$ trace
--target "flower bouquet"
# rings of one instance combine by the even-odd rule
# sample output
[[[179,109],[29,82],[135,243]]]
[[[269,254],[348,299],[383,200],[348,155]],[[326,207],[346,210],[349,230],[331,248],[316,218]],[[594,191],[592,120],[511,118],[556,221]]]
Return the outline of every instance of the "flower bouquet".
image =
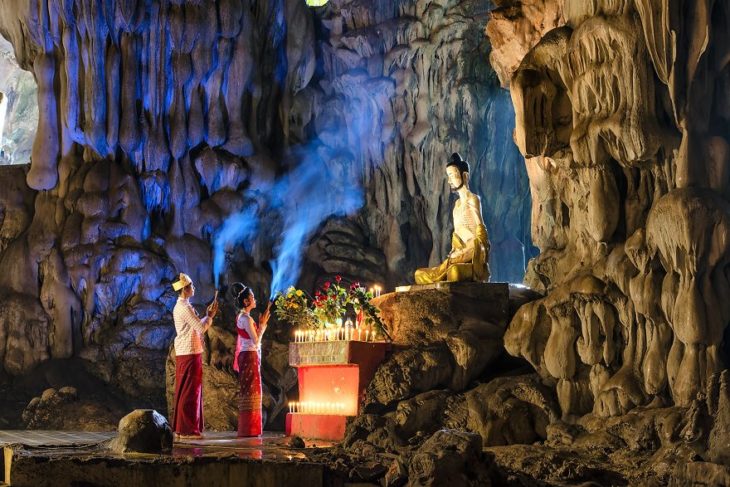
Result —
[[[372,291],[368,291],[357,282],[349,286],[343,285],[341,276],[336,276],[334,282],[328,281],[315,291],[314,298],[310,299],[304,291],[291,287],[284,293],[279,294],[276,298],[274,312],[278,320],[286,321],[300,328],[308,329],[315,333],[321,330],[328,336],[353,336],[346,334],[347,330],[342,328],[346,321],[349,326],[350,316],[354,317],[353,328],[358,330],[363,329],[371,330],[373,338],[378,334],[385,337],[390,338],[379,315],[379,311],[370,301],[373,297]],[[344,333],[337,334],[337,330],[343,330]],[[362,336],[358,331],[357,337]]]

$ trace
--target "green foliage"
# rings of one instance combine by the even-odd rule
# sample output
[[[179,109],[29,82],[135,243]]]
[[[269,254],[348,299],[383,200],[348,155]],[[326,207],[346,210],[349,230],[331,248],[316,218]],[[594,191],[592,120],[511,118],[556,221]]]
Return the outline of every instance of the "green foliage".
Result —
[[[284,293],[279,294],[275,300],[274,314],[278,319],[299,327],[315,329],[340,327],[344,318],[348,314],[355,315],[355,320],[361,318],[360,326],[371,327],[385,337],[389,336],[380,317],[378,308],[371,303],[373,295],[358,283],[354,283],[347,287],[342,284],[341,276],[336,276],[334,282],[327,281],[315,294],[311,301],[304,291],[291,287]]]
[[[311,328],[316,328],[317,319],[309,305],[307,296],[303,291],[290,287],[286,293],[281,293],[276,297],[275,302],[274,315],[280,320],[299,326]]]

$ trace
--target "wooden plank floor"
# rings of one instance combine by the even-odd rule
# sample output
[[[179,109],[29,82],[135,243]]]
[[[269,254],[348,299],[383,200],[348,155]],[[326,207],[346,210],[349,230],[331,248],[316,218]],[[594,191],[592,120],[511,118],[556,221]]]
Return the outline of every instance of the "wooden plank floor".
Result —
[[[16,444],[33,447],[52,446],[91,445],[110,439],[116,436],[116,432],[86,432],[64,431],[24,430],[0,430],[0,447]]]

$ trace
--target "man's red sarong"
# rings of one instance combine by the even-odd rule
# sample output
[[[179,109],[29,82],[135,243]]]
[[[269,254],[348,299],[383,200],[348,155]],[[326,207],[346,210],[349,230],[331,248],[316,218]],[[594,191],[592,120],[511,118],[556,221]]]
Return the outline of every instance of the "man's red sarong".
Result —
[[[254,351],[240,351],[237,358],[238,362],[240,394],[239,401],[238,437],[245,437],[258,436],[262,434],[262,390],[260,370],[260,357],[258,352]]]
[[[174,432],[183,435],[199,435],[203,430],[202,378],[202,354],[176,356],[176,377],[173,425]]]

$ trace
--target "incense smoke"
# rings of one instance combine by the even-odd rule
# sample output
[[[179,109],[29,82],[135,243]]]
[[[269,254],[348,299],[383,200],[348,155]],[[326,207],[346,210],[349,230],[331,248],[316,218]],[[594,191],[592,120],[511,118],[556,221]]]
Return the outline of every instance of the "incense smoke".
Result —
[[[347,178],[334,178],[331,169],[315,151],[310,151],[296,168],[276,184],[273,191],[281,198],[278,202],[283,219],[283,234],[274,248],[274,259],[271,263],[273,274],[271,286],[271,296],[295,284],[300,276],[304,247],[318,226],[331,216],[343,216],[353,213],[364,205],[364,193],[361,185]]]
[[[217,232],[213,240],[213,269],[215,288],[219,288],[220,275],[222,274],[225,262],[225,252],[227,247],[233,246],[239,244],[250,244],[256,237],[259,225],[258,218],[255,207],[251,206],[239,212],[228,217]]]
[[[250,243],[263,236],[268,241],[276,242],[273,248],[271,296],[295,284],[299,278],[305,246],[319,225],[331,216],[344,216],[356,211],[364,205],[364,193],[361,185],[350,178],[333,177],[331,169],[314,148],[294,149],[293,154],[300,162],[292,171],[277,180],[265,194],[262,213],[279,213],[283,224],[262,228],[255,207],[250,207],[227,218],[213,238],[213,267],[215,286],[219,286],[220,277],[224,270],[226,249],[236,245]]]

